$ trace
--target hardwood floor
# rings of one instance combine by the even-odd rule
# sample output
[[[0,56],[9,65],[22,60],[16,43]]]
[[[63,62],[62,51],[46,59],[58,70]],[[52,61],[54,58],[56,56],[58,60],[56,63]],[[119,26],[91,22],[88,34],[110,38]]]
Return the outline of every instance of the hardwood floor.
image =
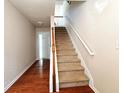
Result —
[[[23,76],[5,93],[48,93],[49,91],[49,60],[44,60],[44,62],[38,62],[40,61],[35,62],[27,72],[25,72]]]
[[[43,62],[40,62],[38,61],[33,64],[22,76],[7,92],[5,93],[49,93],[49,60],[43,60]],[[83,87],[69,88],[60,89],[60,92],[58,93],[95,93],[87,86]]]
[[[60,92],[58,93],[96,93],[94,92],[93,92],[91,88],[88,86],[84,86],[82,87],[78,87],[70,88],[66,88],[60,89]]]

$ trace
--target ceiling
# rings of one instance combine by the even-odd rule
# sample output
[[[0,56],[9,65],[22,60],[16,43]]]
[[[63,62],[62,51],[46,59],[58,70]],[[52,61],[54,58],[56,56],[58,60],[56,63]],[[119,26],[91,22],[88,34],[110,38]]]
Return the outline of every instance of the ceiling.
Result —
[[[9,0],[22,14],[23,12],[23,15],[27,17],[36,27],[46,27],[50,26],[50,16],[53,15],[54,15],[55,0]]]

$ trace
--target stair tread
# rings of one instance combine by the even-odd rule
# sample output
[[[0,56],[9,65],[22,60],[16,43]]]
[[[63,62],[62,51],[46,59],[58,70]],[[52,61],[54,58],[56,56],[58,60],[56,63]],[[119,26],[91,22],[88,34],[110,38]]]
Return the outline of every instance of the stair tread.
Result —
[[[58,53],[61,52],[75,52],[76,53],[74,49],[72,50],[59,50]]]
[[[56,45],[59,45],[64,46],[69,45],[73,45],[72,42],[56,42]],[[67,45],[65,45],[65,44],[66,44]]]
[[[62,34],[60,33],[64,34],[68,34],[67,31],[56,31],[55,34]]]
[[[68,72],[59,72],[60,83],[64,83],[69,82],[67,83],[71,82],[75,82],[88,81],[89,80],[87,76],[85,75],[83,71],[70,71]]]
[[[59,62],[72,62],[79,61],[79,57],[78,59],[77,55],[70,55],[66,56],[62,55],[64,56],[57,56],[58,63]]]
[[[67,42],[61,41],[56,41],[56,44],[59,45],[64,46],[68,45],[72,43],[71,41],[65,41]]]
[[[58,58],[63,58],[66,59],[64,58],[74,59],[72,58],[77,59],[79,58],[76,56],[71,55],[69,56],[58,56]]]
[[[63,51],[63,49],[67,50],[68,49],[75,50],[72,44],[65,44],[67,43],[59,44],[57,42],[56,47],[58,49],[62,49]]]
[[[67,28],[61,27],[59,27],[54,30],[56,30],[55,35],[56,48],[57,52],[57,58],[58,66],[60,87],[61,88],[69,87],[82,86],[88,85],[89,81],[88,77],[84,74],[84,67],[81,66],[81,62],[77,55],[77,54],[74,47],[73,46],[73,45],[70,38],[69,37],[68,33],[66,29]]]
[[[67,71],[80,70],[84,70],[84,69],[79,62],[75,63],[59,63],[58,65],[59,71]]]
[[[56,39],[58,39],[63,38],[61,39],[66,38],[68,39],[69,38],[70,39],[69,35],[68,37],[56,37]],[[56,36],[57,36],[57,35],[56,34]]]
[[[69,55],[73,56],[77,56],[76,52],[75,54],[57,54],[57,56],[71,56]]]
[[[57,51],[57,55],[59,56],[63,55],[61,56],[66,55],[77,55],[77,53],[75,51],[71,50],[59,50],[61,51]]]
[[[59,51],[66,50],[64,51],[68,50],[72,50],[75,51],[75,49],[73,48],[58,48],[55,50]]]
[[[56,40],[56,42],[61,44],[62,43],[71,43],[71,40]]]

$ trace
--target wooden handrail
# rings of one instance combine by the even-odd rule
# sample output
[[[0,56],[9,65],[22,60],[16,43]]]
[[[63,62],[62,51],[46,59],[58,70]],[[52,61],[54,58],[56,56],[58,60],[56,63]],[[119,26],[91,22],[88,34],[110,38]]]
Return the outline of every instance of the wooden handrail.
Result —
[[[53,34],[54,29],[53,18],[51,16],[51,24],[50,22],[51,26],[50,29],[51,33],[50,31],[51,35],[51,42],[50,55],[50,72],[49,76],[50,74],[49,79],[49,92],[52,93],[54,92],[53,88],[54,88],[53,84],[54,86],[54,72],[55,74],[54,67],[54,49],[55,51],[54,46],[54,32]]]
[[[50,58],[50,80],[49,87],[49,91],[53,93],[54,92],[59,92],[59,87],[58,74],[58,70],[57,59],[56,50],[55,37],[55,29],[54,20],[54,16],[52,16],[51,19],[51,29],[50,27],[51,33],[51,46],[50,55],[51,53]]]
[[[54,34],[54,30],[55,30],[53,26],[52,28],[52,33],[51,31],[52,37],[52,50],[54,53],[55,49],[55,45],[54,36],[55,38]]]

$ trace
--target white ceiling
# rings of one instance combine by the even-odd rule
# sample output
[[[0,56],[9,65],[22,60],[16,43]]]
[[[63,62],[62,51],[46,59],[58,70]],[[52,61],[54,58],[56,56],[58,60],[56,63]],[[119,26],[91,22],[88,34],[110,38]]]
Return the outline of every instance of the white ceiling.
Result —
[[[50,21],[50,16],[53,15],[54,15],[55,0],[10,0],[10,1],[19,11],[23,13],[23,15],[25,15],[35,26],[40,27],[38,26],[44,27],[48,27],[50,24],[49,25]],[[38,22],[39,22],[40,20],[41,24],[40,26]]]

